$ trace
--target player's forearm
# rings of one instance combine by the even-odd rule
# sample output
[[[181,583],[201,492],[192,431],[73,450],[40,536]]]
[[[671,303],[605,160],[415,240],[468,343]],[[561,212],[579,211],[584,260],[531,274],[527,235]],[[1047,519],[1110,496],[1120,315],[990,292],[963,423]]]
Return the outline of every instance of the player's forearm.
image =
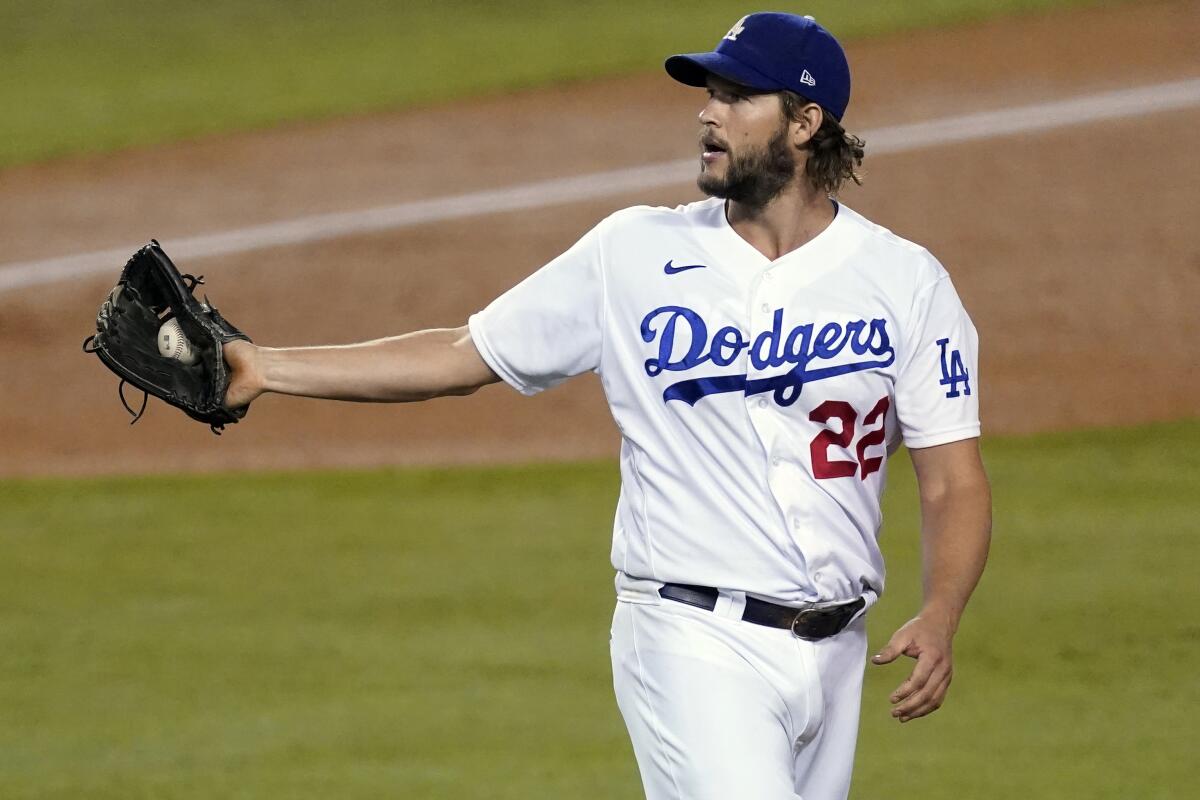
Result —
[[[939,486],[923,491],[921,501],[924,574],[924,602],[921,615],[938,618],[956,630],[963,611],[984,570],[990,544],[991,516],[990,491],[986,477],[981,468],[978,472],[958,477]]]
[[[261,391],[309,397],[366,402],[411,402],[440,396],[468,394],[498,379],[480,358],[465,327],[457,329],[433,329],[353,345],[302,348],[260,348],[255,355]]]

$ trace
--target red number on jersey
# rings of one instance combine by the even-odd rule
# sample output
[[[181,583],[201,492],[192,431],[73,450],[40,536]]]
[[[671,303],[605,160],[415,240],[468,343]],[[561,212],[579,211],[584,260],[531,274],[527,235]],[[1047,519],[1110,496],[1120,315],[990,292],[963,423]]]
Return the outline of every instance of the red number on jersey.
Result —
[[[885,438],[885,418],[890,405],[889,397],[883,396],[864,419],[864,427],[872,425],[877,419],[881,422],[878,428],[867,433],[859,440],[856,450],[861,470],[861,477],[864,481],[868,476],[881,468],[884,459],[883,455],[870,457],[865,456],[868,447],[884,444]]]
[[[823,425],[836,418],[842,423],[840,433],[827,427],[820,431],[809,444],[813,474],[816,479],[826,479],[855,476],[861,465],[861,477],[864,481],[869,475],[880,470],[884,461],[884,456],[867,456],[866,451],[870,447],[884,444],[886,439],[886,414],[890,407],[890,398],[884,395],[863,419],[865,427],[879,422],[879,427],[864,434],[854,449],[858,461],[844,460],[830,460],[828,449],[833,445],[850,450],[858,417],[856,410],[848,402],[829,400],[820,404],[809,414],[809,419]]]
[[[836,432],[828,428],[821,431],[810,443],[810,452],[814,478],[823,479],[854,476],[859,465],[853,461],[829,460],[828,449],[832,444],[848,449],[853,438],[857,414],[854,408],[847,402],[829,400],[822,403],[811,412],[809,420],[824,424],[834,418],[841,419],[841,432]]]

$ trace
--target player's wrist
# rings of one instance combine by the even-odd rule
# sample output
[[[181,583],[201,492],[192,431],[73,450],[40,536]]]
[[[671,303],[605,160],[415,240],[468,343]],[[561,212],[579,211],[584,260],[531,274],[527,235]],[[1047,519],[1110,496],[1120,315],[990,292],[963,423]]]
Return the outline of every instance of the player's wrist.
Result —
[[[942,627],[951,635],[955,634],[958,628],[961,617],[962,609],[953,604],[936,598],[926,600],[918,615],[920,619]]]
[[[275,392],[279,389],[272,380],[271,375],[273,369],[272,365],[277,349],[254,345],[250,353],[249,386],[254,391],[256,396],[269,392]]]
[[[230,370],[230,380],[225,401],[226,407],[237,407],[248,405],[266,390],[261,356],[266,349],[247,341],[238,340],[226,343],[223,348],[223,357]]]

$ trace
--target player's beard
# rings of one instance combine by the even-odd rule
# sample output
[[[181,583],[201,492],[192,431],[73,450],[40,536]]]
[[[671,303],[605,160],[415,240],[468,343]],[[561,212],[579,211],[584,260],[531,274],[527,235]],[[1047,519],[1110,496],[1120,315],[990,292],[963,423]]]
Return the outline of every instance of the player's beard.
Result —
[[[795,178],[797,167],[787,137],[787,127],[785,126],[762,148],[748,148],[736,153],[730,149],[726,153],[727,164],[724,175],[718,176],[702,170],[696,184],[706,195],[734,201],[752,207],[763,208],[780,193]]]

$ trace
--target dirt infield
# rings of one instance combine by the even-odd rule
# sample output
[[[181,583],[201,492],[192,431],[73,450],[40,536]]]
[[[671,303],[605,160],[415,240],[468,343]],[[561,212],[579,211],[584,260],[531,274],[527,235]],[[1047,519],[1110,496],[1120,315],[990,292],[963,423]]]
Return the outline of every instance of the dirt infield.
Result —
[[[845,202],[902,235],[928,245],[949,268],[982,334],[984,422],[989,432],[1022,432],[1193,416],[1200,405],[1200,322],[1194,308],[1200,296],[1200,163],[1195,154],[1198,109],[870,158],[866,187],[845,192]],[[323,212],[348,210],[692,156],[698,95],[656,74],[568,86],[446,107],[223,138],[0,172],[0,229],[6,262],[69,254],[158,237],[169,250],[174,237]],[[359,406],[267,397],[221,439],[159,404],[129,431],[112,376],[78,350],[110,276],[0,294],[0,346],[4,376],[0,476],[490,461],[611,456],[618,442],[596,380],[585,377],[530,401],[499,385],[470,397],[410,406]],[[694,187],[682,186],[643,194],[477,218],[181,265],[208,276],[214,301],[261,344],[344,343],[429,326],[451,326],[560,251],[606,213],[634,203],[675,204],[698,197]],[[1200,3],[1188,2],[1057,14],[851,45],[856,85],[847,125],[860,129],[1199,76],[1193,44],[1200,39]]]

